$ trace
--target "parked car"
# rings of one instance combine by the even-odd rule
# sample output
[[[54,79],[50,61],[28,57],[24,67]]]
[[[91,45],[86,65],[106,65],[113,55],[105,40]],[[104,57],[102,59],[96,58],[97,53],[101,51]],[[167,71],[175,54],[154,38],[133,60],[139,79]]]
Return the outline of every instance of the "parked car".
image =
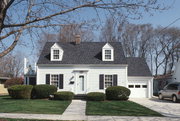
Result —
[[[163,90],[159,91],[158,96],[159,94],[159,99],[161,100],[165,98],[169,98],[172,99],[173,102],[178,102],[180,99],[180,82],[174,82],[170,83],[163,88]]]

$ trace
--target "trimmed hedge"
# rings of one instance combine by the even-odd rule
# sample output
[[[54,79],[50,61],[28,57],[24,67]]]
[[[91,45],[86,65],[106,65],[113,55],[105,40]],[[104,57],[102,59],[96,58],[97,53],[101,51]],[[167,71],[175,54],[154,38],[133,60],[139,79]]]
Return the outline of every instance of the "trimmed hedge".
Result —
[[[86,97],[88,101],[104,101],[105,99],[105,94],[100,92],[92,92],[88,93]]]
[[[32,94],[32,98],[41,99],[45,98],[49,98],[49,96],[55,93],[56,91],[57,93],[57,87],[53,85],[47,85],[43,84],[41,85],[36,85],[33,87]]]
[[[10,96],[15,99],[30,99],[31,97],[31,92],[33,88],[33,86],[31,85],[15,85],[10,87],[9,86],[8,91]]]
[[[4,86],[6,88],[10,87],[14,85],[22,85],[23,83],[23,79],[21,78],[17,78],[19,77],[15,78],[9,79],[5,81]]]
[[[131,93],[129,89],[125,87],[121,86],[111,86],[113,87],[108,87],[106,90],[106,98],[109,100],[128,100],[130,93]]]
[[[74,96],[74,93],[69,91],[60,91],[62,92],[58,92],[54,93],[54,99],[57,100],[72,100]]]

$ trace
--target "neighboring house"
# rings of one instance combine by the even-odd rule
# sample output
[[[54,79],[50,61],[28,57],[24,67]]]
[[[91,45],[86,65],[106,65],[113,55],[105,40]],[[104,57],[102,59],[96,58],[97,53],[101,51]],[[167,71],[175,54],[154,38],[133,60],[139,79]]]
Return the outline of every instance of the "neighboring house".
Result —
[[[77,39],[76,42],[67,43],[63,43],[57,42],[58,43],[50,42],[46,43],[37,63],[37,84],[49,84],[54,85],[58,87],[58,91],[71,91],[77,94],[85,94],[89,92],[105,92],[106,87],[115,86],[124,86],[130,89],[131,93],[130,97],[151,97],[153,89],[153,78],[151,73],[144,59],[140,58],[126,58],[123,51],[122,46],[120,42],[111,42],[107,43],[103,42],[84,42],[80,43]]]
[[[158,96],[158,92],[164,88],[167,84],[173,81],[173,78],[172,73],[169,73],[165,75],[160,75],[154,76],[153,85],[153,94],[154,96]]]
[[[10,77],[4,77],[0,76],[0,84],[4,84],[6,80],[10,79]]]
[[[179,61],[176,63],[174,72],[173,77],[173,81],[177,81],[180,82],[180,58]]]
[[[154,77],[153,86],[153,94],[157,96],[159,91],[163,89],[168,83],[175,82],[180,82],[180,59],[175,65],[175,70],[171,72],[166,74],[167,75],[158,75]]]
[[[0,74],[0,95],[5,94],[7,94],[8,93],[6,88],[4,88],[4,84],[6,80],[10,79],[10,77],[6,77]]]
[[[34,69],[33,69],[31,65],[27,66],[28,61],[25,57],[24,62],[24,84],[27,85],[36,85],[36,63]]]

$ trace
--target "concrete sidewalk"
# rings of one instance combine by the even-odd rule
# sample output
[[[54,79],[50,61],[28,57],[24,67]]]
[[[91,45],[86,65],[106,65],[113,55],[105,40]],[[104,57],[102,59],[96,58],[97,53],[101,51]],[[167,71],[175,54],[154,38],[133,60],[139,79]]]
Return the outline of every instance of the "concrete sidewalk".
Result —
[[[61,120],[73,120],[71,119],[76,120],[87,120],[87,116],[85,115],[86,105],[86,101],[80,100],[72,100],[71,104],[70,104],[61,117]]]
[[[82,116],[75,117],[78,115],[65,115],[67,116],[59,115],[55,115],[39,114],[25,114],[9,113],[0,113],[0,119],[3,118],[9,118],[26,119],[33,119],[50,120],[79,120],[96,121],[180,121],[180,118],[161,117],[143,117],[127,116],[84,116],[80,117]]]

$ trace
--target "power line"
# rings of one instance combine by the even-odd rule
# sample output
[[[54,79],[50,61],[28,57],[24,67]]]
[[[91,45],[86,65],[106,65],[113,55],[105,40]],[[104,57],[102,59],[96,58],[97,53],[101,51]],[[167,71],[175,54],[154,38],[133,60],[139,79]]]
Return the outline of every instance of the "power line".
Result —
[[[180,17],[176,19],[165,27],[160,31],[160,32],[166,29],[175,23],[180,20]]]

